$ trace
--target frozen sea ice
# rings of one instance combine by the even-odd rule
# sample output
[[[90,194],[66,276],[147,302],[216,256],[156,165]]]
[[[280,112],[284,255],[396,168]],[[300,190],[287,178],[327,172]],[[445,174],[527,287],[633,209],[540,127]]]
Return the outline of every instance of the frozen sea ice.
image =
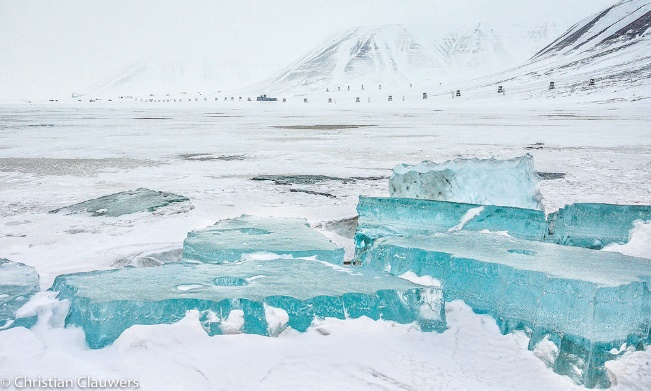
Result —
[[[600,249],[611,243],[622,244],[629,242],[629,232],[634,226],[634,222],[638,220],[645,221],[651,221],[651,205],[622,205],[587,203],[576,203],[564,207],[548,216],[550,237],[552,241],[564,245]]]
[[[371,247],[375,240],[383,236],[423,235],[459,231],[481,231],[502,232],[514,237],[530,240],[543,241],[547,234],[547,224],[544,213],[539,210],[489,205],[479,205],[429,200],[404,198],[380,198],[360,197],[357,209],[359,217],[355,240],[357,261],[363,261],[363,253]]]
[[[26,303],[32,295],[39,291],[39,277],[35,269],[21,263],[15,262],[0,258],[0,330],[18,326],[31,327],[36,323],[36,317],[16,318],[16,311]]]
[[[344,256],[344,249],[337,246],[320,233],[310,227],[305,220],[269,217],[261,217],[244,215],[237,218],[220,221],[211,226],[190,232],[184,242],[183,247],[183,258],[210,263],[229,263],[238,262],[248,255],[256,253],[264,253],[268,252],[298,258],[316,256],[317,259],[335,264],[343,264]]]
[[[542,196],[538,188],[540,178],[534,169],[533,156],[527,155],[507,160],[485,159],[457,159],[438,164],[426,161],[414,166],[403,164],[395,167],[389,181],[389,188],[391,197],[402,198],[414,198],[487,205],[498,205],[542,210]]]
[[[147,211],[152,212],[160,208],[171,204],[189,201],[188,198],[175,194],[152,190],[144,188],[140,188],[135,190],[121,192],[93,199],[69,206],[50,211],[50,213],[63,213],[67,214],[84,213],[90,213],[94,216],[110,216],[114,217],[138,212]]]
[[[442,331],[446,328],[442,293],[438,287],[427,287],[381,272],[343,267],[312,259],[274,259],[222,265],[198,262],[183,262],[148,268],[128,268],[106,271],[98,271],[58,276],[50,290],[59,292],[58,299],[70,299],[71,305],[65,324],[83,327],[90,348],[100,348],[114,342],[124,330],[134,325],[170,324],[183,318],[188,310],[200,310],[202,326],[211,335],[237,332],[276,336],[285,327],[304,332],[316,318],[332,317],[342,319],[366,316],[373,319],[383,319],[404,324],[415,323],[424,331]],[[286,324],[278,326],[278,311],[286,312]]]
[[[648,259],[630,257],[620,254],[518,239],[498,235],[461,232],[423,236],[385,237],[376,240],[373,246],[365,252],[363,267],[389,271],[398,276],[410,270],[420,276],[431,276],[440,280],[446,301],[462,299],[478,313],[487,313],[494,317],[504,333],[516,329],[525,330],[531,337],[529,348],[533,350],[539,343],[556,345],[555,354],[548,357],[548,363],[556,373],[568,376],[578,384],[602,388],[610,385],[604,362],[614,359],[628,349],[640,349],[651,342],[651,264]]]

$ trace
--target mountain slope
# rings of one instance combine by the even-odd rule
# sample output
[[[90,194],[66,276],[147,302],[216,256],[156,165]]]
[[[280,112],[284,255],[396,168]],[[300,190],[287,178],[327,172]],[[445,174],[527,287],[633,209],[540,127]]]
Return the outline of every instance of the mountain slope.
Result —
[[[590,52],[633,41],[644,34],[649,28],[651,21],[651,6],[649,1],[631,0],[626,0],[619,2],[596,15],[585,19],[574,26],[537,54],[533,59],[547,58],[555,55],[571,53],[575,55],[583,52]]]
[[[599,13],[580,21],[546,47],[541,50],[522,66],[494,77],[490,77],[473,83],[479,88],[491,85],[504,85],[511,94],[518,93],[533,97],[538,96],[550,96],[605,93],[608,99],[627,99],[635,100],[651,96],[651,0],[623,0]],[[548,87],[553,80],[555,88],[552,92]],[[594,84],[589,83],[594,78]]]
[[[541,48],[555,33],[555,25],[550,22],[531,28],[520,26],[500,26],[499,30],[479,23],[475,28],[450,30],[440,26],[413,26],[391,25],[356,28],[345,32],[327,41],[309,54],[280,73],[257,86],[261,90],[268,92],[320,92],[329,89],[346,88],[361,89],[361,85],[378,89],[378,85],[389,87],[402,86],[412,83],[423,84],[465,79],[486,75],[519,65]]]
[[[203,92],[225,90],[238,87],[241,81],[251,80],[252,76],[250,69],[244,64],[234,60],[199,58],[165,58],[155,57],[131,64],[76,92],[82,95],[91,94],[105,95],[110,94],[128,95],[159,94],[177,94],[182,91],[195,92]]]

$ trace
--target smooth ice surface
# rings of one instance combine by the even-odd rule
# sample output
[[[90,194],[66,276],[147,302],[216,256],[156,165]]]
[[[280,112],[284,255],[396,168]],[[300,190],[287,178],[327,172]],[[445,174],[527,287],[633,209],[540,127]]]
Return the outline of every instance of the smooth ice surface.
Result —
[[[547,225],[544,212],[538,210],[488,205],[477,205],[439,201],[404,198],[380,198],[360,197],[357,209],[359,215],[357,231],[355,237],[357,257],[361,258],[364,251],[368,249],[377,238],[385,236],[412,235],[421,235],[459,231],[459,230],[478,231],[487,230],[493,232],[505,232],[511,236],[529,240],[543,241],[547,232]]]
[[[174,194],[142,188],[134,190],[116,193],[83,202],[51,211],[51,213],[57,213],[62,212],[66,214],[83,213],[90,213],[94,216],[112,216],[112,217],[144,211],[152,212],[159,208],[175,203],[189,201],[188,198]]]
[[[344,256],[344,249],[336,245],[317,231],[310,228],[306,220],[243,215],[237,218],[219,221],[215,225],[190,232],[183,245],[183,258],[211,263],[229,263],[241,261],[247,254],[267,252],[291,256],[295,258],[316,256],[320,260],[336,264],[343,264]]]
[[[20,326],[29,327],[33,326],[36,321],[36,317],[20,318],[16,319],[16,311],[26,303],[33,294],[39,291],[39,277],[35,269],[21,263],[15,262],[0,258],[0,330],[6,329],[10,327]]]
[[[404,198],[415,198],[489,205],[500,205],[532,209],[542,209],[542,196],[538,188],[540,179],[534,168],[533,157],[528,154],[524,156],[506,160],[490,159],[456,159],[439,164],[427,161],[414,166],[404,164],[396,166],[390,179],[389,186],[391,197]]]
[[[462,299],[479,313],[487,313],[496,318],[504,333],[514,329],[523,329],[531,332],[530,349],[546,338],[558,346],[559,354],[549,362],[556,372],[570,376],[575,382],[592,387],[609,386],[603,363],[617,357],[627,347],[639,348],[649,343],[649,331],[651,327],[651,263],[646,259],[630,257],[620,254],[515,239],[498,235],[457,232],[457,233],[410,237],[389,237],[378,239],[373,247],[365,253],[364,265],[373,269],[388,270],[397,276],[411,270],[418,275],[428,275],[441,280],[446,301]]]
[[[417,322],[423,331],[441,331],[445,329],[444,305],[440,289],[436,287],[424,287],[382,272],[345,268],[322,261],[307,259],[275,259],[263,261],[249,261],[237,264],[221,265],[202,263],[180,263],[148,268],[130,268],[65,275],[57,277],[51,289],[59,292],[58,299],[70,299],[72,303],[65,323],[80,326],[86,331],[86,338],[91,348],[100,348],[112,343],[124,330],[134,325],[173,323],[183,318],[188,310],[200,310],[203,328],[211,335],[234,332],[273,335],[278,330],[270,330],[269,309],[281,309],[287,313],[288,321],[282,326],[305,332],[315,318],[358,318],[362,316],[405,323]]]
[[[600,249],[611,243],[618,244],[626,244],[629,240],[629,233],[634,227],[634,221],[651,221],[651,205],[621,205],[586,203],[577,203],[564,207],[548,216],[549,224],[549,230],[553,240],[560,244],[596,249]]]

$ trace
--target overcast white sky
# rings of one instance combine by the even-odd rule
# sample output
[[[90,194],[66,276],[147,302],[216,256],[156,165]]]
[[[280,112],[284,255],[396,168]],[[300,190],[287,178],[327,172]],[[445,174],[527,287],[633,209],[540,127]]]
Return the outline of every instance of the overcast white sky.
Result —
[[[121,67],[152,55],[187,58],[202,56],[255,64],[261,70],[268,64],[270,69],[297,59],[329,36],[341,30],[361,25],[390,24],[473,24],[480,21],[495,23],[499,21],[533,23],[554,20],[559,27],[565,28],[582,18],[613,4],[614,0],[453,0],[234,0],[188,1],[138,0],[86,1],[22,1],[0,0],[0,96],[37,93],[69,92],[99,79]]]

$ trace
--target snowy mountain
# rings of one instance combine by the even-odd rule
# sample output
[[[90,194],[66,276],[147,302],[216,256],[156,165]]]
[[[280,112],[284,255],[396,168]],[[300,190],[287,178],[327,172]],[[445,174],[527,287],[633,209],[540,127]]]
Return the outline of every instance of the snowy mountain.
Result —
[[[231,89],[237,87],[244,81],[252,81],[259,76],[250,70],[246,65],[234,59],[229,60],[210,58],[182,58],[176,59],[160,57],[155,57],[131,64],[76,92],[82,95],[94,93],[99,95],[114,94],[126,95],[133,94],[177,94],[182,91],[195,92],[209,92]]]
[[[200,58],[152,59],[133,64],[78,92],[103,94],[107,93],[130,94],[231,91],[235,89],[248,95],[263,93],[278,95],[305,94],[365,89],[367,95],[372,91],[383,94],[388,90],[395,93],[412,85],[433,95],[449,96],[451,90],[477,91],[463,97],[493,97],[497,85],[503,85],[509,95],[529,97],[566,95],[585,93],[630,90],[626,99],[649,95],[647,88],[651,74],[651,0],[623,0],[575,24],[561,35],[554,22],[512,24],[509,17],[504,23],[479,23],[466,20],[455,25],[385,25],[353,28],[337,35],[320,44],[307,55],[262,82],[254,83],[280,67],[263,57],[247,65],[240,55],[224,55],[212,59]],[[547,87],[553,80],[556,88],[552,91]],[[399,95],[410,95],[409,89]]]
[[[310,53],[275,76],[260,84],[258,88],[270,92],[317,92],[329,89],[361,89],[361,85],[378,89],[378,85],[390,87],[401,86],[412,83],[427,84],[474,78],[498,72],[521,64],[538,51],[557,34],[555,23],[545,23],[538,26],[501,26],[497,29],[484,24],[478,24],[471,28],[435,26],[414,26],[390,25],[356,28],[345,32],[325,42]]]
[[[504,85],[512,93],[522,93],[532,96],[543,96],[553,94],[568,95],[576,93],[588,94],[607,91],[616,92],[621,96],[623,88],[630,91],[623,99],[639,99],[641,94],[647,96],[651,78],[651,0],[623,0],[599,13],[582,20],[532,57],[525,65],[492,78],[488,78],[479,83],[479,87],[494,84]],[[554,82],[556,88],[551,92],[548,87],[550,82]]]
[[[534,60],[571,53],[573,55],[588,53],[595,57],[596,53],[607,49],[612,50],[636,44],[637,38],[643,37],[651,25],[651,2],[642,0],[625,0],[619,2],[596,15],[587,18],[578,23],[534,56]]]

